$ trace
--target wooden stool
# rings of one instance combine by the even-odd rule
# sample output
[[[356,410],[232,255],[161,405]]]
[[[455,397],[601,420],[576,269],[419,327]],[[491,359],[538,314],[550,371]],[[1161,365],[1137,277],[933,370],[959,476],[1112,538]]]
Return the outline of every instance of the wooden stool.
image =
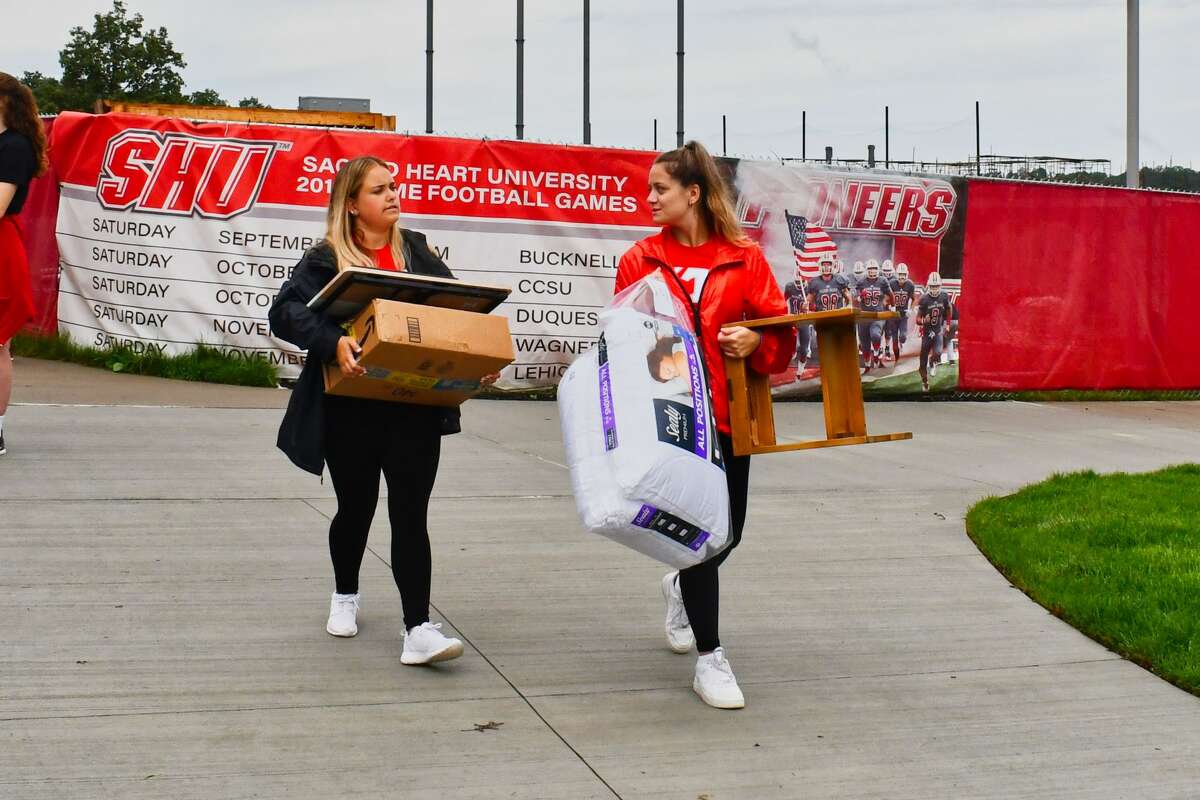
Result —
[[[725,357],[734,455],[746,455],[911,439],[911,432],[867,435],[855,323],[866,320],[881,320],[898,317],[897,312],[866,312],[844,307],[836,310],[807,313],[728,323],[722,327],[760,328],[770,326],[811,324],[816,328],[827,439],[777,444],[769,377],[748,369],[744,359]]]

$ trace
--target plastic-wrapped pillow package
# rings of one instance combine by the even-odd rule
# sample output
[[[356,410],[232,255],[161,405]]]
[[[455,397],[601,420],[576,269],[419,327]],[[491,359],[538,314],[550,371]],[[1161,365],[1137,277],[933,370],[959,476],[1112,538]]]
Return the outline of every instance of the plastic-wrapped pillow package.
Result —
[[[638,281],[616,296],[599,316],[601,335],[597,346],[578,358],[567,370],[557,389],[566,454],[579,514],[587,531],[598,533],[671,566],[682,569],[708,560],[725,548],[729,527],[728,490],[699,347],[686,307],[672,295],[657,272]]]

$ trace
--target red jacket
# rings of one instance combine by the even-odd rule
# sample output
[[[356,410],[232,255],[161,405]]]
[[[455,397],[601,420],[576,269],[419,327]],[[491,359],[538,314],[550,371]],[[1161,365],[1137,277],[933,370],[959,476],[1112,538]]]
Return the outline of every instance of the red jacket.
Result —
[[[727,434],[731,433],[724,359],[717,342],[718,330],[728,322],[787,314],[786,300],[758,244],[741,247],[719,239],[717,254],[700,296],[700,329],[698,334],[708,375],[714,412],[719,430]],[[667,262],[663,238],[671,234],[664,230],[637,243],[626,252],[619,263],[614,293],[619,292],[641,278],[659,269],[665,271],[664,280],[686,307],[694,307]],[[757,328],[762,337],[760,345],[748,359],[749,367],[762,374],[783,372],[794,354],[797,340],[792,327]]]

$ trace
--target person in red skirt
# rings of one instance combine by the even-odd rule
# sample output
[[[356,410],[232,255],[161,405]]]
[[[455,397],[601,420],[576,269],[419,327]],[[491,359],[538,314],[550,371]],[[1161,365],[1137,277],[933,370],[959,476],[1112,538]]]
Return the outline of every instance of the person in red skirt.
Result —
[[[4,437],[4,420],[11,394],[12,380],[12,361],[9,345],[12,336],[32,319],[34,311],[28,261],[17,216],[24,205],[31,180],[45,172],[47,167],[45,133],[38,115],[36,102],[29,88],[7,73],[0,72],[0,455],[7,453]]]

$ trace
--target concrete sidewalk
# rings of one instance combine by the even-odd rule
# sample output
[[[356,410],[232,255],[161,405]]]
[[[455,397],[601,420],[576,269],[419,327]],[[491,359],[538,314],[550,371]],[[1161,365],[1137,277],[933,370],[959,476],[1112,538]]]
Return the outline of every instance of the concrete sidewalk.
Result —
[[[363,569],[363,614],[359,637],[340,641],[323,632],[331,580],[324,532],[335,507],[330,485],[295,469],[272,446],[286,392],[197,386],[22,360],[17,369],[17,404],[8,415],[10,454],[0,459],[0,798],[652,798],[1194,798],[1200,796],[1200,702],[1085,638],[1011,588],[964,536],[962,517],[970,503],[1065,469],[1142,470],[1200,458],[1200,403],[1039,404],[882,403],[867,410],[874,431],[913,430],[914,441],[755,458],[746,541],[723,569],[723,640],[749,703],[740,713],[709,710],[690,691],[694,657],[672,655],[665,647],[658,580],[664,570],[646,558],[581,532],[562,459],[556,408],[550,403],[473,401],[464,408],[465,434],[447,438],[432,511],[435,617],[469,644],[464,658],[432,669],[400,666],[400,608],[389,570],[386,513],[379,514]],[[820,428],[819,404],[778,405],[780,430],[804,436]]]

